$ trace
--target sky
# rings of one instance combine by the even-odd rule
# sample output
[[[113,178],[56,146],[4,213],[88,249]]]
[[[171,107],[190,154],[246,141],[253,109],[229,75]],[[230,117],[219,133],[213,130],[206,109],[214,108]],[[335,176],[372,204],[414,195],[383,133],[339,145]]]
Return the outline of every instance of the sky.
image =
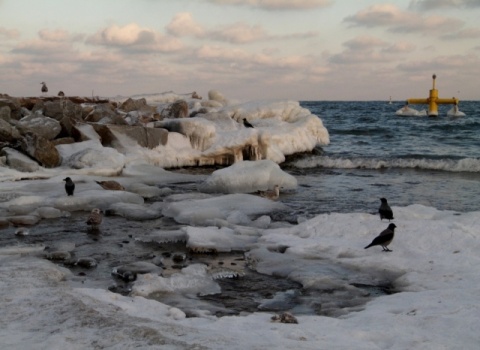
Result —
[[[0,0],[0,92],[13,96],[39,96],[42,81],[46,82],[53,96],[61,89],[67,95],[112,97],[171,91],[178,93],[196,92],[205,98],[210,90],[218,90],[228,98],[244,101],[266,99],[327,100],[403,100],[410,98],[426,98],[432,86],[432,75],[437,74],[436,87],[441,98],[457,97],[461,100],[478,100],[480,95],[480,0],[408,0],[402,1],[342,0],[47,0]]]

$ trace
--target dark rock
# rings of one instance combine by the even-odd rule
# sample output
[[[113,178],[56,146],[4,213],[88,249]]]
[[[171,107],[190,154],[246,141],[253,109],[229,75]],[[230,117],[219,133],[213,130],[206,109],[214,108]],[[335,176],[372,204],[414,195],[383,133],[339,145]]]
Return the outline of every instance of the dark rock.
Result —
[[[149,111],[153,113],[155,110],[155,108],[151,106],[147,105],[146,99],[144,98],[135,100],[130,98],[129,98],[121,104],[119,108],[124,111],[126,112],[139,111]]]
[[[3,229],[9,227],[10,223],[7,219],[3,218],[0,218],[0,229]]]
[[[56,119],[50,118],[38,113],[35,113],[28,116],[24,117],[17,123],[17,127],[19,131],[23,134],[30,133],[28,132],[34,133],[48,140],[52,140],[61,132],[62,128],[60,124]]]
[[[101,121],[102,119],[107,117],[111,119],[115,116],[116,116],[116,114],[113,107],[110,103],[105,103],[101,104],[95,105],[92,111],[86,116],[84,120],[88,122],[92,122],[96,123]]]
[[[8,106],[3,106],[1,107],[0,108],[0,119],[2,119],[5,121],[10,122],[11,118],[11,108]]]
[[[196,91],[193,92],[191,97],[194,99],[202,99],[202,97],[198,95]]]
[[[41,112],[43,115],[44,106],[45,108],[44,101],[40,100],[34,100],[35,102],[30,108],[26,107],[25,108],[29,109],[33,112],[31,113]],[[30,104],[26,105],[29,106]],[[33,103],[33,100],[32,101]]]
[[[165,109],[164,112],[169,118],[187,118],[189,115],[189,110],[187,102],[183,100],[177,100]]]
[[[10,167],[19,171],[24,172],[34,172],[39,170],[39,166],[38,163],[22,153],[16,150],[11,148],[5,147],[0,151],[0,155],[6,156],[6,164]]]
[[[47,168],[51,168],[56,167],[60,165],[61,161],[60,155],[52,142],[42,137],[32,133],[28,133],[21,141],[21,147],[23,151],[31,157],[38,161],[41,165]]]
[[[55,119],[58,121],[60,121],[65,117],[76,120],[81,121],[83,116],[83,108],[79,105],[67,99],[60,100],[54,101],[49,101],[45,102],[44,107],[44,115]]]
[[[58,138],[54,140],[52,140],[52,142],[55,146],[57,145],[66,144],[70,144],[75,143],[75,139],[72,137],[65,137],[61,138]]]
[[[12,142],[21,138],[21,136],[17,129],[11,125],[11,124],[6,121],[2,119],[0,119],[0,142]]]
[[[115,133],[122,134],[136,141],[140,146],[152,149],[160,145],[166,145],[168,138],[168,131],[161,128],[151,128],[139,126],[128,126],[110,125],[92,124],[96,132],[101,138],[102,145],[116,148],[121,146],[120,142],[115,135]]]
[[[63,118],[64,114],[63,108],[63,104],[59,101],[51,102],[53,101],[48,101],[44,103],[43,112],[44,115],[57,120],[61,120]]]
[[[22,106],[19,99],[6,95],[0,95],[0,107],[8,106],[10,108],[11,112],[11,118],[19,120],[18,119],[20,118],[21,114],[20,115],[20,110]]]

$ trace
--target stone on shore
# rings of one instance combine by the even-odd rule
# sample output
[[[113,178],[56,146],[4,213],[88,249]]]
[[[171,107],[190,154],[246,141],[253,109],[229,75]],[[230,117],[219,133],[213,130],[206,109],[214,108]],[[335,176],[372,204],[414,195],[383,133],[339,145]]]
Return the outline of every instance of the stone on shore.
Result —
[[[38,163],[22,153],[12,148],[6,147],[1,150],[0,155],[6,156],[6,165],[16,170],[23,172],[33,172],[38,171],[40,167]]]
[[[52,140],[56,138],[59,134],[61,132],[62,128],[59,122],[53,118],[47,117],[39,113],[34,113],[19,120],[17,124],[17,129],[23,134],[31,132],[48,140]]]
[[[60,155],[52,142],[38,135],[31,133],[27,133],[21,142],[21,147],[24,152],[28,155],[36,160],[43,166],[47,168],[51,168],[56,167],[60,165],[61,161]]]

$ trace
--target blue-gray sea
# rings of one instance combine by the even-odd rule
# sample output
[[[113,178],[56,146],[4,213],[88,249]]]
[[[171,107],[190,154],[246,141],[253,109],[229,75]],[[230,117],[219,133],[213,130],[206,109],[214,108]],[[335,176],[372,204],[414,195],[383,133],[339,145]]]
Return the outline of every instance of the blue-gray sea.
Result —
[[[311,155],[293,157],[280,166],[298,179],[299,187],[295,193],[286,194],[281,199],[296,209],[296,213],[308,217],[327,212],[376,212],[380,203],[379,198],[386,197],[392,206],[405,206],[416,203],[441,209],[463,212],[480,210],[480,101],[461,101],[459,107],[467,115],[460,117],[447,117],[450,105],[440,105],[438,117],[398,116],[394,113],[404,106],[404,102],[369,101],[365,102],[313,101],[302,101],[301,105],[320,117],[330,134],[330,144],[318,149]],[[425,107],[418,105],[413,107],[419,110]]]

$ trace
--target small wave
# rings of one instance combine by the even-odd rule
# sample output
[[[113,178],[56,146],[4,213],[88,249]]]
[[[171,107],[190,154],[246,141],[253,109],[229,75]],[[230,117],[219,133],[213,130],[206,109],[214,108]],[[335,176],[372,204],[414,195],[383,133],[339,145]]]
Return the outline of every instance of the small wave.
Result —
[[[452,159],[425,159],[427,158],[417,159],[411,158],[386,160],[362,158],[349,159],[343,158],[334,158],[326,156],[316,156],[299,160],[293,163],[293,166],[300,168],[313,168],[318,167],[344,169],[372,169],[395,168],[405,168],[459,172],[480,172],[480,159],[472,158],[465,158],[456,160]]]
[[[427,114],[426,110],[423,110],[419,111],[415,109],[411,108],[407,106],[405,106],[400,109],[396,111],[396,115],[399,116],[427,116]]]

